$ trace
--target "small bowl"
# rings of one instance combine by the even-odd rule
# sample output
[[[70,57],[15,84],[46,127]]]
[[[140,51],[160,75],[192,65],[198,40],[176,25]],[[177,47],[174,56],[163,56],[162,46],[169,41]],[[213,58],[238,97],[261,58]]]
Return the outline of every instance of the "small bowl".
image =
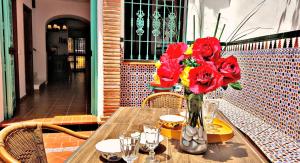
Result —
[[[145,133],[141,133],[140,144],[140,150],[143,152],[149,152],[149,148],[146,146],[146,142]],[[159,137],[159,143],[161,143],[164,139],[163,135],[160,134]],[[157,145],[155,148],[156,148],[159,146]]]
[[[108,140],[103,140],[97,143],[96,145],[96,149],[100,152],[102,157],[108,161],[114,162],[117,161],[121,160],[122,156],[121,151],[120,140],[118,139],[106,139]]]
[[[183,111],[179,113],[181,115],[179,116],[186,117],[186,111]]]
[[[177,115],[163,115],[161,116],[160,117],[160,121],[161,125],[167,128],[172,129],[180,127],[183,122],[184,122],[184,117]]]

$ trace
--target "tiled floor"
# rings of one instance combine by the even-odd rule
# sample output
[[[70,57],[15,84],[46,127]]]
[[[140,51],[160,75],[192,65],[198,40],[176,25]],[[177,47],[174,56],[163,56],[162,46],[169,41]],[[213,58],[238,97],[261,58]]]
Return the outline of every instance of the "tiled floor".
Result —
[[[45,149],[46,147],[46,151],[48,163],[63,163],[66,159],[70,157],[73,152],[86,140],[79,139],[68,135],[63,133],[46,133],[48,134],[43,134]],[[94,132],[90,131],[86,131],[84,132],[80,132],[80,133],[88,135],[90,135]]]
[[[78,126],[85,125],[84,130],[94,129],[96,127],[86,127],[89,126],[97,126],[97,117],[92,115],[87,115],[90,113],[87,95],[84,73],[78,73],[73,76],[73,81],[64,81],[53,83],[49,83],[46,88],[39,93],[36,93],[32,96],[27,96],[17,109],[15,115],[12,119],[1,122],[0,127],[4,127],[12,123],[16,123],[20,122],[29,121],[48,123],[59,125],[76,125]],[[63,133],[45,133],[43,134],[47,157],[49,163],[57,163],[64,162],[85,140],[76,138]],[[93,131],[81,131],[84,134],[91,135]]]
[[[88,91],[86,91],[85,77],[85,73],[78,73],[74,75],[72,81],[61,81],[53,83],[49,83],[45,89],[38,93],[36,93],[32,96],[27,96],[17,109],[15,115],[12,119],[2,122],[0,126],[4,126],[10,123],[15,122],[25,121],[32,120],[42,122],[48,122],[56,124],[71,124],[77,122],[87,124],[96,122],[96,117],[90,115],[86,115],[90,113],[88,101]],[[80,115],[84,115],[86,116],[78,116]]]

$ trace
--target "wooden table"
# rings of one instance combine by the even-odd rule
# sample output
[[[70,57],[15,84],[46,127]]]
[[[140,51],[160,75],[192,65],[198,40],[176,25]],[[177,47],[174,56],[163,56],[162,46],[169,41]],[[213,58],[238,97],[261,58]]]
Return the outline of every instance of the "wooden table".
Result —
[[[96,151],[95,144],[104,139],[117,138],[123,132],[127,130],[133,130],[140,129],[142,132],[142,127],[143,123],[151,123],[155,124],[158,120],[160,115],[169,114],[176,114],[179,112],[175,109],[160,108],[146,109],[120,108],[108,121],[99,128],[96,131],[86,142],[79,147],[67,161],[67,162],[82,163],[91,163],[104,162],[100,158],[100,153]],[[225,143],[215,144],[210,144],[207,152],[203,155],[193,155],[182,152],[179,148],[179,141],[164,139],[160,148],[158,156],[161,162],[195,163],[202,162],[239,162],[243,163],[268,162],[266,158],[236,129],[233,126],[235,136],[229,141]],[[146,154],[139,154],[138,159],[134,162],[145,162]],[[223,120],[225,120],[224,116],[219,114]]]

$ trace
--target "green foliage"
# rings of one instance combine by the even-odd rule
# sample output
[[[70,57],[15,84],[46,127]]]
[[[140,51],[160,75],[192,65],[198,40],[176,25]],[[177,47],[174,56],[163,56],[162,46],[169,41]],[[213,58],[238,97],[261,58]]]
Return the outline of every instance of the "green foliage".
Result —
[[[242,90],[242,87],[240,83],[238,82],[234,82],[236,83],[230,83],[229,85],[234,89],[238,90]]]
[[[184,61],[183,59],[183,64],[189,67],[196,67],[200,65],[193,59],[185,59]]]

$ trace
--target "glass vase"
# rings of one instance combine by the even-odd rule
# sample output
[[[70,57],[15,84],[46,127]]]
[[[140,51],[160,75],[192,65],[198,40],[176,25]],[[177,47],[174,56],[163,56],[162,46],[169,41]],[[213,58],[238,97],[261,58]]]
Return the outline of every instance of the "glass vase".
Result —
[[[187,100],[186,122],[186,123],[183,127],[181,133],[180,144],[180,148],[184,151],[193,154],[199,154],[203,153],[207,151],[207,135],[204,126],[203,111],[202,106],[203,108],[203,94],[197,94],[189,93],[189,94],[185,92],[185,93]]]

